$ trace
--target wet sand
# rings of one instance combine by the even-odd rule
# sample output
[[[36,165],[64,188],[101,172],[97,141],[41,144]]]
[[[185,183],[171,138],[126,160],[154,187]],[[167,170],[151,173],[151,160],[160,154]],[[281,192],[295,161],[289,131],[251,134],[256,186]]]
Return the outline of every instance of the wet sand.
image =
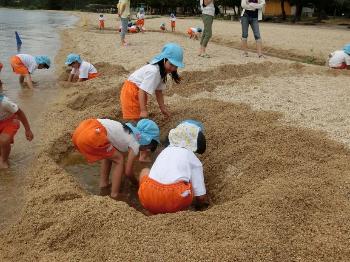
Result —
[[[28,177],[24,210],[17,223],[0,232],[0,261],[7,261],[120,261],[124,260],[151,261],[214,261],[347,261],[349,254],[350,207],[349,203],[350,177],[350,137],[347,131],[348,108],[347,97],[350,76],[347,71],[338,73],[319,66],[312,66],[269,57],[260,61],[253,52],[249,58],[243,58],[239,50],[217,42],[210,44],[211,59],[196,57],[198,42],[190,40],[179,34],[151,32],[128,35],[130,47],[120,48],[118,35],[110,30],[103,32],[96,30],[96,14],[83,14],[88,17],[86,27],[84,18],[76,28],[62,32],[64,43],[55,63],[62,66],[66,54],[73,50],[79,52],[102,72],[102,78],[79,84],[59,83],[61,90],[56,102],[42,119],[42,146]],[[160,126],[164,138],[169,129],[185,118],[201,119],[205,126],[209,150],[202,156],[207,187],[213,203],[207,211],[199,212],[190,211],[147,217],[125,203],[94,195],[85,190],[61,163],[74,149],[69,137],[79,122],[90,117],[105,117],[120,119],[119,100],[120,87],[130,72],[144,64],[168,41],[178,42],[184,47],[186,68],[180,72],[185,80],[178,86],[169,82],[166,101],[173,115],[170,121],[163,120],[153,98],[150,108],[151,115]],[[304,27],[285,27],[292,33]],[[323,29],[319,29],[318,35],[329,34]],[[284,50],[295,46],[287,44]],[[188,20],[188,27],[192,25],[192,20]],[[152,22],[146,20],[146,26]]]

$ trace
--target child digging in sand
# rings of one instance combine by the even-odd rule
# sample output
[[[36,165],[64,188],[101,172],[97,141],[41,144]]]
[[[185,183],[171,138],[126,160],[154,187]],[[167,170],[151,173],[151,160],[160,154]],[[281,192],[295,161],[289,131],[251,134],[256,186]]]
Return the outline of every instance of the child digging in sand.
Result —
[[[202,31],[203,30],[199,27],[192,27],[190,28],[189,28],[187,32],[190,38],[190,39],[197,40],[198,40],[201,35]]]
[[[65,64],[73,68],[69,76],[68,81],[69,82],[76,82],[74,81],[80,82],[93,79],[97,77],[99,75],[96,69],[92,64],[82,60],[80,56],[72,53],[67,56]]]
[[[133,164],[134,160],[139,153],[139,151],[148,150],[154,151],[159,143],[159,129],[156,123],[147,119],[142,119],[135,126],[130,123],[124,124],[113,120],[105,119],[89,119],[82,122],[74,131],[72,139],[74,144],[77,149],[90,163],[95,161],[102,160],[100,176],[100,187],[101,195],[105,196],[110,194],[110,197],[118,201],[121,197],[119,193],[122,175],[125,174],[131,181],[137,183],[133,171]],[[109,184],[109,176],[112,166],[113,162],[115,166],[112,176],[112,184]],[[127,155],[127,160],[124,173],[124,160]]]
[[[180,77],[177,71],[178,67],[182,68],[184,67],[183,60],[183,49],[178,45],[174,43],[168,43],[163,47],[162,52],[153,58],[150,63],[144,66],[132,73],[121,89],[120,100],[123,115],[123,119],[133,121],[138,121],[139,119],[148,117],[147,102],[149,95],[155,95],[161,112],[167,117],[170,117],[170,113],[165,106],[164,101],[163,91],[166,87],[167,75],[171,74],[172,78],[176,83],[180,83]]]
[[[346,69],[350,70],[350,43],[346,45],[345,45],[343,49],[344,50],[339,50],[334,52],[329,55],[330,59],[329,60],[329,67],[335,69]]]
[[[1,153],[0,162],[0,169],[5,169],[9,168],[8,160],[11,150],[11,146],[14,142],[14,138],[17,132],[20,127],[20,122],[22,123],[25,129],[25,134],[28,141],[32,141],[33,137],[33,134],[26,116],[22,110],[14,103],[5,96],[0,94],[0,155]]]
[[[17,54],[19,55],[12,56],[10,59],[10,63],[12,67],[14,73],[20,75],[19,80],[20,84],[23,85],[25,79],[27,85],[30,89],[34,89],[33,82],[31,76],[37,68],[38,69],[49,69],[51,63],[50,59],[46,56],[34,56],[26,54]]]
[[[206,149],[206,141],[203,132],[203,127],[201,123],[193,120],[188,120],[183,122],[169,132],[168,136],[169,144],[159,155],[156,160],[151,169],[143,169],[140,175],[138,196],[143,207],[153,214],[166,213],[173,213],[179,211],[188,209],[195,197],[196,208],[200,209],[204,206],[209,206],[204,180],[202,164],[194,153],[203,154]]]
[[[160,28],[161,32],[166,32],[166,24],[165,23],[161,23]]]

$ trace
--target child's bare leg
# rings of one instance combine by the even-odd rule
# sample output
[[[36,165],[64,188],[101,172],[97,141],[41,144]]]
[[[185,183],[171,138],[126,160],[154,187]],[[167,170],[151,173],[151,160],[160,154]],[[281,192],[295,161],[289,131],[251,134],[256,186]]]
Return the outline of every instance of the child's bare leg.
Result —
[[[102,159],[100,174],[100,188],[105,187],[107,187],[109,184],[109,176],[111,169],[112,165],[112,161],[108,159],[104,159],[103,161]]]
[[[140,182],[141,180],[142,182],[142,178],[148,176],[149,176],[150,170],[149,168],[145,168],[141,170],[139,178],[139,184]]]
[[[124,168],[124,159],[123,155],[119,152],[117,151],[113,157],[113,159],[112,159],[115,164],[115,167],[112,176],[112,183],[111,194],[111,198],[118,200],[119,195],[120,196],[119,192],[121,183],[121,180]]]
[[[0,165],[0,169],[5,169],[9,168],[9,165],[8,160],[11,150],[11,144],[10,140],[11,140],[10,136],[6,134],[1,134],[0,137],[0,146],[1,150]]]
[[[25,76],[24,75],[20,75],[19,78],[19,83],[22,84],[24,83]]]

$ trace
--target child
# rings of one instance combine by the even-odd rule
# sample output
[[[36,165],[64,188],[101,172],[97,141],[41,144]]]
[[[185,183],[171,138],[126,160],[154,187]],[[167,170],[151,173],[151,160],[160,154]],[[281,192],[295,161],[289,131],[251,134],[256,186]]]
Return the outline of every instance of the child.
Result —
[[[176,24],[176,17],[174,13],[171,13],[170,17],[171,25],[172,32],[176,31],[175,30]]]
[[[3,65],[0,61],[0,73],[1,73],[3,66]],[[2,88],[2,82],[0,78],[0,88]]]
[[[20,75],[19,80],[21,85],[23,85],[25,78],[27,84],[30,89],[33,89],[33,82],[31,76],[37,68],[38,69],[49,69],[51,63],[50,59],[46,56],[33,56],[26,54],[17,54],[19,55],[12,56],[10,59],[10,63],[12,67],[14,73],[18,74]]]
[[[115,121],[107,119],[89,119],[82,122],[74,131],[72,139],[75,146],[80,153],[82,153],[89,163],[102,160],[100,179],[100,183],[101,195],[108,195],[111,187],[110,197],[116,200],[120,199],[119,191],[122,177],[124,173],[124,159],[127,155],[125,174],[131,181],[136,180],[133,173],[133,163],[136,156],[143,150],[155,150],[159,142],[159,129],[156,123],[147,119],[143,119],[138,122],[136,127],[129,123],[125,124]],[[113,162],[115,166],[112,176],[112,185],[109,184],[109,176],[112,166]]]
[[[160,28],[161,31],[164,32],[166,31],[166,27],[165,23],[161,23]]]
[[[194,196],[196,201],[196,208],[199,209],[204,206],[208,206],[206,191],[204,180],[202,164],[194,153],[203,154],[206,149],[206,141],[203,132],[203,127],[201,123],[193,120],[187,120],[178,125],[175,129],[170,130],[168,137],[169,145],[160,153],[151,169],[143,169],[140,175],[138,196],[143,207],[153,214],[166,213],[171,213],[188,209],[192,202]]]
[[[143,8],[140,8],[140,10],[137,15],[137,19],[136,24],[140,31],[143,32],[144,32],[145,17],[144,10]]]
[[[105,26],[105,19],[103,15],[104,14],[100,14],[99,19],[99,28],[100,30],[104,30]]]
[[[9,168],[8,160],[11,150],[11,146],[14,142],[14,138],[20,126],[19,120],[22,123],[25,129],[25,134],[28,141],[32,141],[33,137],[33,134],[26,116],[22,110],[14,103],[5,96],[0,94],[0,150],[1,148],[0,155],[1,153],[0,162],[0,169],[5,169]]]
[[[190,39],[198,40],[201,34],[202,30],[200,27],[192,27],[190,28],[189,28],[187,32],[190,37]]]
[[[343,49],[344,50],[339,50],[334,52],[329,55],[330,59],[329,60],[329,67],[335,69],[346,69],[350,70],[350,43],[346,45],[345,45]]]
[[[82,60],[79,55],[71,53],[67,56],[65,64],[73,68],[68,79],[68,82],[73,82],[77,80],[77,82],[80,82],[88,80],[93,79],[99,76],[99,75],[95,67],[91,64],[87,62]]]
[[[170,112],[165,108],[163,92],[166,86],[167,75],[171,74],[173,79],[176,83],[180,83],[180,78],[177,72],[178,67],[182,68],[184,67],[183,60],[183,49],[178,45],[174,43],[168,43],[163,47],[162,52],[151,60],[150,63],[135,71],[125,82],[121,90],[120,101],[123,115],[123,119],[134,121],[148,117],[147,103],[148,95],[155,95],[161,112],[167,117],[170,117]]]

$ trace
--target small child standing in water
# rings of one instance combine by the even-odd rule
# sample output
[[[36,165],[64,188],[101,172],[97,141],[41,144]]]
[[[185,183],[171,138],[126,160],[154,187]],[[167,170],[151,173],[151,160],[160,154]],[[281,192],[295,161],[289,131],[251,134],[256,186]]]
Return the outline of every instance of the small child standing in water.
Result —
[[[169,144],[159,155],[156,160],[151,169],[143,169],[140,175],[138,196],[143,207],[153,214],[168,213],[172,213],[188,209],[195,197],[196,209],[200,209],[209,205],[204,180],[202,164],[194,153],[203,154],[206,149],[206,142],[203,129],[203,125],[199,122],[192,120],[186,120],[170,131],[168,136]]]
[[[93,79],[99,76],[99,75],[96,69],[92,64],[82,60],[80,56],[72,53],[67,56],[65,64],[73,68],[71,72],[68,79],[68,82],[73,82],[75,81],[80,82]]]
[[[116,200],[120,199],[119,189],[120,190],[121,179],[124,174],[132,181],[136,181],[133,171],[133,164],[136,157],[140,151],[147,150],[154,151],[159,143],[159,128],[156,123],[151,120],[145,119],[140,120],[135,127],[132,123],[125,124],[109,119],[88,119],[79,124],[73,134],[72,140],[76,148],[90,163],[102,160],[100,176],[100,194],[104,196],[107,195]],[[109,183],[109,177],[113,162],[115,166],[112,176],[112,184]],[[127,156],[126,166],[124,160]]]
[[[25,134],[28,141],[32,141],[33,137],[34,137],[30,127],[29,123],[25,114],[16,104],[11,101],[4,95],[0,95],[0,156],[1,154],[0,161],[0,169],[5,169],[9,168],[8,160],[11,150],[11,146],[14,142],[14,138],[17,132],[20,127],[20,122],[22,123],[25,129]]]
[[[105,26],[105,19],[103,14],[100,14],[99,19],[99,28],[100,30],[104,30]]]

